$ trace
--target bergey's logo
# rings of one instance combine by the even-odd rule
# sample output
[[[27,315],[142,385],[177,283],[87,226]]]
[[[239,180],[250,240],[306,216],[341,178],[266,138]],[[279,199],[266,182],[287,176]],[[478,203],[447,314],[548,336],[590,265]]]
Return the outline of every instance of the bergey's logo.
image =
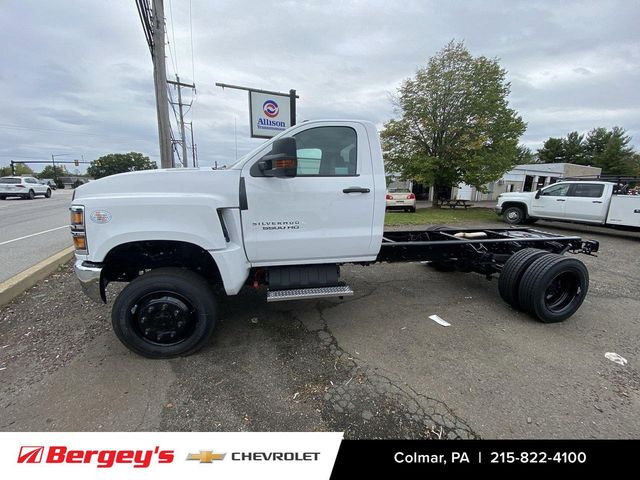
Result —
[[[18,463],[41,463],[44,447],[44,446],[21,446],[18,458]]]

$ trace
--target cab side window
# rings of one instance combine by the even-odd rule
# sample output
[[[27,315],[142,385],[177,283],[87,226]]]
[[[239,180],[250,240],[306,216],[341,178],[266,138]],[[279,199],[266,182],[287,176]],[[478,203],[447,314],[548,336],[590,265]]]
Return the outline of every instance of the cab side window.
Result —
[[[295,135],[298,161],[297,176],[355,176],[357,171],[357,136],[354,129],[347,127],[318,127],[306,130]]]
[[[569,196],[576,197],[581,197],[598,198],[602,196],[604,188],[604,185],[600,184],[573,184]]]
[[[547,188],[542,191],[542,196],[567,196],[569,190],[570,184],[560,184]]]

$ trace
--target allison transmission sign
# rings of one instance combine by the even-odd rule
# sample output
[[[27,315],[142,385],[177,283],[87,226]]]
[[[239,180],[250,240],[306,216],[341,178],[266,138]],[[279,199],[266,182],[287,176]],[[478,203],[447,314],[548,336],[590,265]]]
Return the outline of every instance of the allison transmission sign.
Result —
[[[286,95],[280,95],[268,93],[262,93],[251,91],[249,93],[251,132],[251,137],[264,138],[270,138],[292,126],[291,116],[291,97]]]

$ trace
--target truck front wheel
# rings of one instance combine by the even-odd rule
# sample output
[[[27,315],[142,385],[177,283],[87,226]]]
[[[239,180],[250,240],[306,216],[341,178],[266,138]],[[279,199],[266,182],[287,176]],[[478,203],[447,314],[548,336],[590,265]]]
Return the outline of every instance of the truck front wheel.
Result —
[[[520,207],[516,206],[512,206],[505,209],[503,213],[504,218],[506,222],[512,225],[518,225],[523,223],[526,218],[524,210]]]
[[[120,341],[133,352],[154,359],[184,356],[194,353],[206,343],[212,334],[216,317],[216,304],[212,290],[201,276],[189,270],[177,268],[161,268],[142,275],[125,287],[115,301],[112,311],[112,323],[115,332]]]
[[[518,299],[522,309],[527,311],[545,323],[551,323],[563,321],[577,311],[586,297],[589,285],[589,277],[587,267],[579,260],[555,254],[550,254],[539,258],[531,264],[525,272],[521,280]]]

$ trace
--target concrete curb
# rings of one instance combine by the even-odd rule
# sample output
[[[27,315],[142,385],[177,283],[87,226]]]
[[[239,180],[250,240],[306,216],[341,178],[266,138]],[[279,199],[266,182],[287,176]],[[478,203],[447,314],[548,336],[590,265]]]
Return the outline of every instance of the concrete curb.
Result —
[[[7,280],[0,284],[0,306],[7,304],[16,297],[34,285],[39,281],[45,278],[60,266],[68,262],[74,256],[74,247],[72,246],[61,251]]]

